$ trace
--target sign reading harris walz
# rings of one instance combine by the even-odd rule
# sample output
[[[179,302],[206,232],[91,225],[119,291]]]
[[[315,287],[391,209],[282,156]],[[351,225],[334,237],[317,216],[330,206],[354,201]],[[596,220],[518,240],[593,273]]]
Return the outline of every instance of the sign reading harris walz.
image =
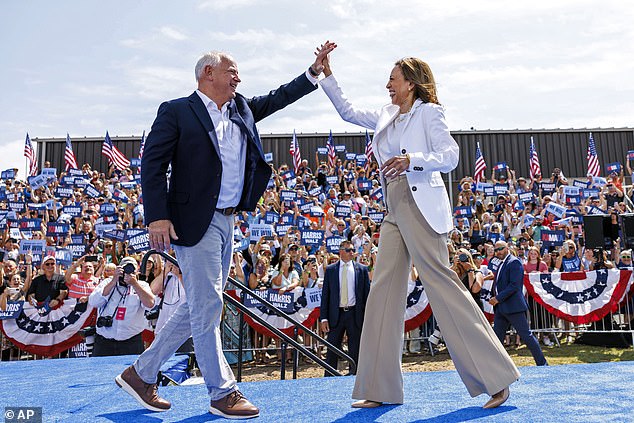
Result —
[[[285,293],[281,294],[276,290],[268,289],[270,290],[263,290],[255,291],[257,296],[272,303],[277,308],[285,312],[294,312],[294,294],[290,293]],[[249,295],[245,295],[244,303],[246,307],[253,308],[261,307],[261,302]]]

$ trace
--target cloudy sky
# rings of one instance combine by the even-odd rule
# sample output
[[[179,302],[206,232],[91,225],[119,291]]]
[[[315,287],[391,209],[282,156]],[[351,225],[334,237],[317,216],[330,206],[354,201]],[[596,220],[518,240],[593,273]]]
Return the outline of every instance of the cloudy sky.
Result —
[[[201,53],[213,49],[229,51],[238,62],[242,83],[238,91],[247,96],[262,94],[301,73],[312,62],[314,47],[328,38],[340,44],[332,56],[333,69],[349,98],[358,105],[376,109],[389,101],[384,83],[396,58],[416,55],[431,64],[452,130],[483,129],[634,127],[634,9],[630,2],[606,0],[463,1],[337,0],[332,1],[262,0],[101,1],[89,0],[53,1],[2,1],[0,16],[0,169],[17,167],[24,173],[23,143],[27,131],[31,137],[102,136],[108,130],[111,135],[139,135],[150,128],[160,101],[188,95],[195,89],[194,64]],[[342,122],[320,90],[259,123],[260,133],[318,132],[339,131],[358,132],[360,128]]]

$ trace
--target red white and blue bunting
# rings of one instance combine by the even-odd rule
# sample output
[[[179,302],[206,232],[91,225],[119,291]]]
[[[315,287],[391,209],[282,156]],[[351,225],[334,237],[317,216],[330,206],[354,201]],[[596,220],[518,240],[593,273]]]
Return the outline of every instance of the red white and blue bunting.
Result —
[[[631,270],[607,269],[587,272],[553,273],[532,273],[525,275],[524,284],[530,295],[550,313],[562,319],[578,324],[585,324],[600,320],[609,313],[617,310],[620,304],[632,287],[633,279]]]
[[[28,302],[24,303],[23,310],[17,318],[0,321],[2,330],[12,343],[22,350],[35,354],[47,357],[53,356],[80,343],[83,339],[78,332],[84,327],[89,325],[94,319],[93,308],[86,303],[77,303],[76,299],[70,298],[64,300],[61,306],[44,315],[40,314],[36,308]]]

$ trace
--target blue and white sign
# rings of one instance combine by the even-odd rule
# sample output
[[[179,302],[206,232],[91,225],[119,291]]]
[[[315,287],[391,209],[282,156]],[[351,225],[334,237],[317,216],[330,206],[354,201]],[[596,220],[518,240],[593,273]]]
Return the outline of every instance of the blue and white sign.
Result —
[[[369,212],[368,213],[368,217],[378,224],[382,223],[385,216],[385,213],[383,212],[375,211],[371,211]]]
[[[321,155],[326,155],[328,154],[328,150],[327,147],[318,147],[317,150],[318,154]]]
[[[543,182],[541,183],[542,195],[546,195],[551,194],[553,193],[556,187],[556,183],[554,182]]]
[[[66,223],[50,222],[47,225],[46,237],[64,237],[68,234],[70,229],[70,225]]]
[[[67,246],[67,249],[71,251],[73,259],[75,260],[85,255],[87,246],[85,244],[81,243],[72,243]]]
[[[508,191],[508,185],[506,184],[495,184],[493,188],[494,188],[495,195],[505,195]]]
[[[518,195],[519,200],[524,204],[532,202],[534,199],[534,194],[530,191],[526,191],[528,192],[523,192]]]
[[[383,200],[383,195],[382,188],[378,188],[370,194],[370,197],[376,201],[380,201]]]
[[[100,224],[95,224],[94,228],[96,233],[98,237],[102,237],[105,232],[111,231],[117,229],[117,225],[112,223],[98,223]]]
[[[0,320],[17,319],[20,315],[23,309],[24,301],[7,301],[6,310],[0,310]],[[6,288],[9,289],[11,288]]]
[[[338,153],[346,152],[346,146],[344,145],[335,145],[334,148],[335,148],[335,152]]]
[[[336,175],[326,176],[326,180],[329,185],[334,185],[338,183],[338,178]]]
[[[25,254],[29,252],[33,255],[42,255],[45,249],[46,245],[46,240],[28,240],[22,239],[24,240],[20,240],[20,245],[19,254]]]
[[[336,217],[341,217],[345,218],[350,217],[351,212],[351,208],[350,206],[342,205],[337,205],[335,208],[335,213],[334,213]]]
[[[55,196],[61,198],[68,198],[73,196],[74,192],[73,188],[69,187],[64,187],[60,186],[56,189],[55,194]]]
[[[127,238],[128,248],[131,252],[136,253],[149,250],[150,249],[149,240],[149,233],[145,230],[142,232]]]
[[[141,159],[137,158],[131,158],[129,167],[132,168],[137,168],[141,166]]]
[[[296,191],[288,190],[282,190],[280,193],[280,200],[287,203],[293,203],[293,202],[297,201],[297,193]]]
[[[103,237],[106,238],[117,241],[121,241],[121,242],[125,241],[126,235],[126,231],[122,229],[117,229],[113,230],[103,232]]]
[[[347,152],[345,158],[346,156],[346,160],[355,160],[357,156],[357,154],[353,152]]]
[[[358,179],[357,182],[357,186],[359,190],[363,191],[367,191],[371,189],[372,189],[372,181],[367,179]]]
[[[272,163],[273,161],[273,153],[271,152],[269,152],[264,154],[265,160],[268,163]]]
[[[587,188],[590,186],[590,182],[579,180],[574,180],[573,182],[573,186],[583,189]]]
[[[470,206],[464,206],[460,207],[455,207],[454,210],[454,215],[458,217],[472,217],[472,210]]]
[[[93,198],[97,198],[97,197],[101,196],[101,192],[97,189],[91,184],[87,184],[84,189],[84,194],[89,196]]]
[[[233,248],[233,253],[246,250],[248,248],[250,243],[249,238],[244,237],[244,238],[239,239],[238,241],[234,241]]]
[[[67,267],[71,265],[73,261],[73,252],[70,250],[65,248],[63,249],[59,249],[55,251],[55,257],[57,262],[62,265]]]
[[[20,219],[19,222],[19,226],[20,230],[41,230],[42,223],[42,219],[36,218],[32,218],[30,219]]]
[[[257,243],[262,237],[267,236],[273,236],[273,226],[269,224],[262,224],[254,223],[249,226],[250,232],[250,239],[251,243]]]
[[[281,216],[277,213],[272,211],[267,211],[264,216],[264,223],[269,224],[275,224],[279,221],[280,217]]]
[[[294,293],[286,293],[280,294],[278,290],[268,289],[270,290],[261,290],[255,291],[257,296],[266,300],[273,304],[277,308],[285,312],[290,313],[294,312]],[[245,295],[244,300],[244,305],[249,308],[256,308],[261,306],[261,302],[250,295]]]
[[[80,206],[75,206],[67,205],[69,206],[65,206],[62,208],[62,212],[67,214],[71,216],[72,217],[80,217],[82,213],[82,207]]]
[[[542,247],[559,246],[563,245],[565,238],[565,230],[541,230],[541,237]]]
[[[545,211],[550,213],[558,217],[558,218],[562,218],[566,211],[567,210],[565,206],[558,204],[551,200],[545,208]]]
[[[100,215],[105,216],[111,216],[115,214],[116,214],[116,208],[114,204],[108,203],[104,203],[100,205],[100,209],[99,211]]]
[[[334,254],[338,254],[341,242],[345,240],[345,238],[344,237],[336,236],[332,236],[325,239],[326,243],[326,247],[327,251]]]

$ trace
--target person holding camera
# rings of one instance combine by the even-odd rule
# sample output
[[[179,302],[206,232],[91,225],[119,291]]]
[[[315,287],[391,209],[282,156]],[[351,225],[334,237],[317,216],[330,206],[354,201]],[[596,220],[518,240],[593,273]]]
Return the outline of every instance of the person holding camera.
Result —
[[[577,254],[576,245],[573,240],[565,240],[561,248],[561,254],[557,256],[555,267],[561,272],[567,272],[580,271],[585,270],[582,262],[580,258]]]
[[[454,258],[452,270],[454,270],[465,287],[470,293],[476,304],[484,312],[482,301],[479,295],[483,285],[484,279],[479,266],[476,265],[470,252],[463,248],[459,248]]]
[[[65,281],[69,289],[69,294],[67,295],[71,298],[76,298],[78,302],[85,303],[90,295],[98,285],[99,280],[95,275],[95,263],[97,259],[97,256],[83,256],[67,268],[65,275]],[[76,273],[77,267],[80,267],[80,272]]]
[[[88,303],[97,309],[97,326],[93,356],[106,356],[140,354],[143,350],[143,341],[140,333],[148,326],[143,312],[154,307],[154,295],[146,282],[137,279],[137,272],[138,266],[136,260],[130,257],[122,259],[113,276],[101,282],[89,296]]]

